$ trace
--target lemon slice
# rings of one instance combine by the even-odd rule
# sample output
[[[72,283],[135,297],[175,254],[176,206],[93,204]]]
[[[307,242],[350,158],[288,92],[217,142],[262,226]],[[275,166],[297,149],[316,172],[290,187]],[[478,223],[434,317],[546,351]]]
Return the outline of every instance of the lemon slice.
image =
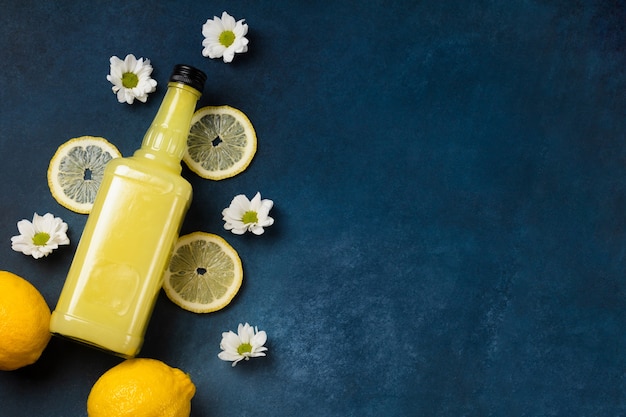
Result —
[[[176,304],[186,310],[197,313],[207,313],[219,310],[227,306],[237,293],[242,283],[243,273],[241,261],[236,251],[222,238],[213,234],[202,232],[196,232],[180,237],[177,242],[168,268],[165,272],[163,287],[168,298]]]
[[[208,106],[197,110],[192,118],[190,132],[187,141],[187,147],[183,160],[192,171],[204,178],[214,180],[219,180],[231,177],[245,170],[253,158],[257,147],[257,140],[255,131],[248,117],[241,111],[229,106]]]
[[[76,138],[70,139],[59,147],[51,159],[47,173],[49,187],[53,196],[59,204],[75,212],[86,214],[90,212],[98,189],[102,180],[105,166],[112,159],[122,156],[118,149],[112,144],[102,137],[83,136]]]

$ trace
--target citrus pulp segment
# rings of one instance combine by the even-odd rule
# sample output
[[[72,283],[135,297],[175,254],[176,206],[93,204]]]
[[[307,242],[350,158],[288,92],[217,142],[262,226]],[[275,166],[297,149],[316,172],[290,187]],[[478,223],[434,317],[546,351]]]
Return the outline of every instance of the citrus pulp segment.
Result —
[[[71,210],[79,213],[86,214],[90,212],[98,189],[102,180],[105,166],[112,159],[122,156],[118,149],[112,144],[102,137],[84,136],[68,140],[58,148],[50,162],[47,174],[50,191],[58,203]]]
[[[256,131],[247,116],[239,110],[229,106],[208,106],[197,110],[192,118],[190,131],[187,141],[187,148],[183,159],[189,168],[198,175],[206,179],[219,180],[231,177],[241,172],[247,168],[256,153],[257,143]]]
[[[219,310],[228,305],[237,293],[242,283],[243,275],[242,263],[238,254],[223,238],[213,234],[202,232],[195,232],[180,237],[175,246],[169,266],[165,271],[163,287],[168,298],[183,309],[197,313],[207,313]]]

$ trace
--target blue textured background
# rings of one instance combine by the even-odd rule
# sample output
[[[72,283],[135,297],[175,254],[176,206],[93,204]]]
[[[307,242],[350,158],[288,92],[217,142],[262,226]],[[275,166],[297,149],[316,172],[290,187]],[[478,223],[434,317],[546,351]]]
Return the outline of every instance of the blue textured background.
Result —
[[[623,0],[313,1],[26,1],[0,1],[0,171],[0,268],[22,275],[37,286],[53,309],[86,218],[62,208],[50,195],[46,180],[47,165],[56,148],[72,136],[105,136],[127,156],[136,149],[159,104],[172,66],[184,62],[201,68],[210,76],[200,106],[228,104],[246,112],[256,129],[260,143],[253,164],[241,175],[219,182],[206,181],[183,169],[196,194],[182,233],[200,230],[220,234],[238,250],[245,268],[245,283],[232,304],[220,312],[204,316],[185,312],[160,295],[141,356],[160,359],[189,373],[197,386],[192,416],[626,416],[626,283],[626,4]],[[22,370],[0,373],[0,416],[86,416],[86,397],[97,378],[121,359],[54,338],[38,363]],[[69,222],[71,244],[38,261],[11,250],[10,237],[17,234],[16,221],[49,211]],[[118,104],[107,80],[110,55],[124,56],[128,53],[151,59],[159,86],[145,104]],[[250,51],[228,64],[201,56],[201,25],[224,10],[249,24]],[[236,194],[257,192],[275,201],[275,224],[262,236],[235,236],[223,230],[220,212]],[[221,333],[246,321],[268,332],[269,356],[232,367],[217,358]]]

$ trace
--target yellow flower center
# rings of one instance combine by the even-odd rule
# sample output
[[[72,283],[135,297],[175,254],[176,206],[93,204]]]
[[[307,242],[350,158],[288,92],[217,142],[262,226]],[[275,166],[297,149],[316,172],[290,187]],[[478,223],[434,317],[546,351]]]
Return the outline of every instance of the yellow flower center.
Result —
[[[238,354],[243,355],[246,353],[251,353],[252,349],[252,345],[249,343],[242,343],[238,348],[237,350]]]
[[[221,33],[219,37],[219,41],[223,46],[227,47],[231,46],[234,42],[236,37],[233,31],[227,30]]]
[[[122,85],[126,88],[133,88],[137,86],[139,80],[138,76],[134,73],[130,72],[127,72],[122,75]]]
[[[258,218],[257,213],[256,211],[249,211],[245,212],[242,218],[242,222],[245,224],[256,223],[258,222]]]
[[[43,232],[38,232],[33,236],[32,240],[34,245],[38,246],[42,246],[46,245],[50,238],[50,234]]]

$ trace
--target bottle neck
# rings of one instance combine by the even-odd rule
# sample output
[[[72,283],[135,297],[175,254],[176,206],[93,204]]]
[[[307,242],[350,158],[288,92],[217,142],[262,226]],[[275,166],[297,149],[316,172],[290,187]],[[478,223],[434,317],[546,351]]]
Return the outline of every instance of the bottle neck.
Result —
[[[186,84],[175,82],[169,82],[166,94],[152,123],[145,135],[140,149],[135,152],[135,156],[149,159],[162,164],[171,170],[180,173],[181,169],[180,163],[185,152],[187,138],[189,133],[191,121],[200,92]]]

